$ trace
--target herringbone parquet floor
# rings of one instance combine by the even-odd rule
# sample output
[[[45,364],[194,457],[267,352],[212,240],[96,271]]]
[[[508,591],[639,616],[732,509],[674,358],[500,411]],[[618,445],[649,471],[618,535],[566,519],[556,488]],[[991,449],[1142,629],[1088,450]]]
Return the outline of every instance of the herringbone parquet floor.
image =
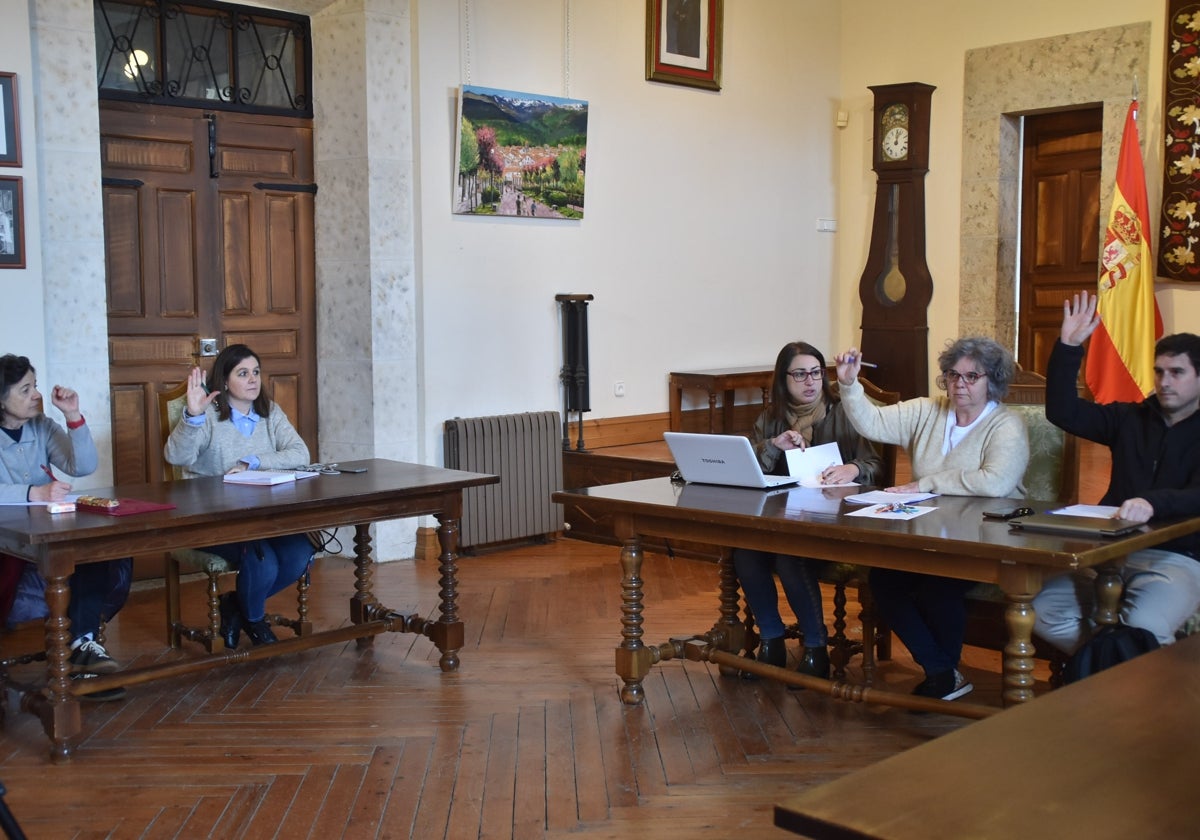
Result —
[[[70,765],[51,766],[41,725],[9,704],[0,762],[7,803],[30,838],[577,838],[709,838],[789,836],[772,825],[772,806],[787,796],[969,724],[965,720],[843,703],[775,684],[722,677],[708,664],[672,660],[652,669],[643,706],[623,706],[613,670],[613,650],[619,637],[619,567],[614,547],[563,540],[460,560],[460,606],[468,634],[458,673],[441,674],[435,646],[416,635],[386,634],[364,651],[350,643],[130,689],[125,701],[84,704],[84,734]],[[651,555],[646,560],[645,640],[652,642],[707,629],[716,618],[716,566],[700,560]],[[127,662],[139,664],[180,655],[162,650],[162,590],[136,593],[110,630],[109,651]],[[380,566],[375,591],[391,607],[436,616],[437,570],[434,563],[402,561]],[[343,622],[352,581],[350,561],[330,557],[317,562],[312,615],[320,628]],[[999,705],[998,655],[970,649],[965,668],[977,686],[974,701]],[[896,658],[881,669],[883,683],[907,691],[919,673],[898,643]],[[188,584],[184,599],[196,619],[204,609],[199,582]]]

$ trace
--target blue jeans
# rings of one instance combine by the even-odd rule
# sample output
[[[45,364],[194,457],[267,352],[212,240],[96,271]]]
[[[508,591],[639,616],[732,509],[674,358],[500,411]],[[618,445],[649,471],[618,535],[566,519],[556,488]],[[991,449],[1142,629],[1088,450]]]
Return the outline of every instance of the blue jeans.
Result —
[[[249,622],[261,621],[265,616],[265,601],[271,596],[291,585],[306,573],[315,552],[305,533],[208,547],[202,550],[222,556],[239,570],[236,592],[243,617]]]
[[[875,568],[870,571],[869,583],[880,614],[929,677],[957,668],[961,655],[966,622],[965,595],[975,584],[971,581],[887,569]]]
[[[762,639],[774,639],[784,636],[785,627],[780,614],[774,576],[778,575],[789,605],[796,617],[803,633],[805,646],[812,647],[824,646],[827,642],[827,631],[824,623],[822,597],[812,560],[792,556],[740,548],[733,551],[733,560],[745,599],[755,618]]]

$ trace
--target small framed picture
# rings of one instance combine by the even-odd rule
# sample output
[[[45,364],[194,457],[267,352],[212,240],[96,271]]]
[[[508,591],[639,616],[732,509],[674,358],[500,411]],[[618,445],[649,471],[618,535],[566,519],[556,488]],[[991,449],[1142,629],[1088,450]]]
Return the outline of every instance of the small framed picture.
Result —
[[[22,178],[16,177],[0,176],[0,268],[25,268],[23,211],[22,190]]]
[[[647,0],[646,51],[646,79],[720,91],[723,18],[723,0]]]
[[[16,78],[16,73],[0,72],[0,166],[16,167],[21,165]]]

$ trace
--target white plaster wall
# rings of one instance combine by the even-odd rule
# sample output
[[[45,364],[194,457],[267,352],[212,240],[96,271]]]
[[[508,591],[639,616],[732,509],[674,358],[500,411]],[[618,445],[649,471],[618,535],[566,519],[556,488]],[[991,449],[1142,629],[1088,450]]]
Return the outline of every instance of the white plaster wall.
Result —
[[[838,275],[842,277],[833,306],[834,342],[839,347],[858,340],[861,312],[856,283],[867,253],[875,187],[870,155],[872,98],[867,85],[914,81],[937,85],[932,104],[931,169],[926,182],[927,200],[928,260],[935,288],[929,314],[931,372],[935,370],[934,358],[946,339],[958,335],[960,292],[959,286],[964,55],[966,50],[1145,21],[1152,23],[1147,90],[1140,91],[1145,117],[1139,127],[1145,159],[1150,205],[1157,213],[1161,163],[1164,16],[1167,5],[1159,0],[1098,0],[1046,3],[1039,0],[1011,0],[1001,5],[972,0],[926,0],[899,4],[882,0],[862,0],[844,7],[840,59],[843,107],[850,112],[850,124],[840,138],[837,168],[841,230],[837,253]],[[1176,284],[1159,284],[1157,294],[1167,331],[1195,331],[1200,320],[1200,288]]]
[[[43,312],[43,295],[40,226],[38,222],[41,206],[37,177],[38,147],[36,142],[34,97],[35,85],[27,0],[0,0],[0,70],[17,74],[19,125],[21,136],[22,167],[0,167],[0,176],[23,178],[26,269],[0,269],[0,295],[3,299],[3,337],[0,341],[0,352],[27,356],[42,374],[47,364],[46,333]]]
[[[838,9],[817,0],[741,0],[725,3],[723,91],[716,93],[644,80],[644,0],[471,0],[465,22],[461,4],[421,0],[418,15],[418,242],[427,461],[441,463],[442,421],[454,417],[562,407],[559,387],[560,339],[555,293],[594,293],[589,312],[592,417],[666,411],[668,371],[771,362],[781,344],[799,337],[829,345],[835,235],[816,231],[816,218],[835,216]],[[455,93],[461,82],[589,100],[587,215],[579,223],[452,216],[449,209],[455,158]],[[613,396],[614,381],[625,381],[627,397]]]

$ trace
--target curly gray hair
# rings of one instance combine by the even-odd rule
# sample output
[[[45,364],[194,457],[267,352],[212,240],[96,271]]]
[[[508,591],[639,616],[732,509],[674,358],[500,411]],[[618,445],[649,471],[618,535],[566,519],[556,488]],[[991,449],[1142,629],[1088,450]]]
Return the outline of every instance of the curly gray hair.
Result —
[[[1015,363],[1011,352],[991,338],[980,336],[962,337],[947,344],[947,348],[938,356],[938,367],[943,373],[951,369],[961,358],[970,358],[986,373],[988,400],[1000,401],[1007,393],[1015,372]],[[944,377],[939,376],[938,386],[945,388]]]

